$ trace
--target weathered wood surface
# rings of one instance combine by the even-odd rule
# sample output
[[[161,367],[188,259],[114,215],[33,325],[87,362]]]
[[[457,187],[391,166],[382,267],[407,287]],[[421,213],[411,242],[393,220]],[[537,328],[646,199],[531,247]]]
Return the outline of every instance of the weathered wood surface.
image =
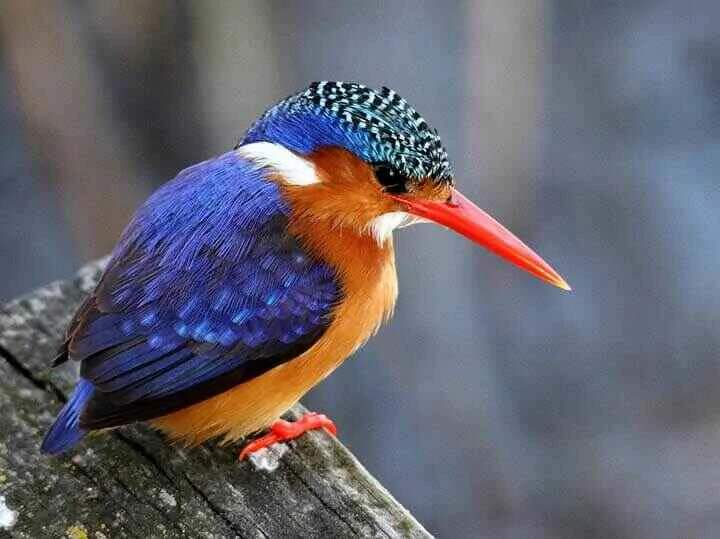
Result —
[[[85,267],[74,281],[52,284],[0,308],[0,532],[0,537],[143,537],[428,537],[428,533],[362,466],[345,447],[324,432],[312,432],[289,444],[274,471],[266,471],[253,462],[237,463],[237,448],[202,447],[190,450],[166,445],[161,435],[144,426],[134,426],[88,438],[76,452],[63,457],[46,457],[37,450],[43,435],[72,386],[76,374],[73,365],[50,371],[49,366],[62,332],[84,295],[95,285],[102,267],[98,262]]]

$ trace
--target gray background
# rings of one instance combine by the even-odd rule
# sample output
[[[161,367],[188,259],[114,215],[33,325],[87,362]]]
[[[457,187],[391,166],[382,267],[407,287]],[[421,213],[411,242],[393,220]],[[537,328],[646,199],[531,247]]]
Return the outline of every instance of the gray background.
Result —
[[[83,261],[108,251],[135,206],[155,187],[185,166],[230,148],[251,120],[275,101],[317,79],[354,80],[397,88],[440,132],[454,160],[459,187],[523,238],[565,275],[575,290],[568,295],[544,285],[447,232],[424,224],[396,235],[401,291],[395,319],[367,346],[306,398],[305,404],[334,416],[344,440],[375,475],[432,531],[443,537],[719,537],[720,533],[720,351],[717,328],[720,215],[720,6],[715,0],[677,1],[478,0],[473,2],[194,1],[66,2],[5,0],[0,17],[0,300],[9,299],[49,280],[68,277]]]

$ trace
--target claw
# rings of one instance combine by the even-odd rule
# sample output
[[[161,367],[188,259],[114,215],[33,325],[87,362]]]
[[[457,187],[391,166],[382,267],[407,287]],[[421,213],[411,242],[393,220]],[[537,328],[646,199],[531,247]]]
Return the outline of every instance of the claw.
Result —
[[[317,413],[307,413],[295,422],[289,422],[280,418],[271,424],[269,433],[247,444],[242,450],[239,455],[239,460],[241,461],[248,457],[250,454],[278,443],[291,440],[299,437],[307,431],[321,428],[330,434],[337,435],[337,429],[333,421],[329,419],[326,415]]]

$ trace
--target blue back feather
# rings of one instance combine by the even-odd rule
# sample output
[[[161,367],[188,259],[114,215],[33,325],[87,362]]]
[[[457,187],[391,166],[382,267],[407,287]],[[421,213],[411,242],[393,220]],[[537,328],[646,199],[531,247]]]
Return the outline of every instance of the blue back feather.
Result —
[[[264,173],[232,152],[186,169],[151,196],[134,217],[117,246],[101,282],[72,325],[67,346],[69,358],[82,361],[80,387],[93,389],[76,408],[83,429],[101,428],[159,416],[211,396],[301,354],[315,342],[328,326],[333,306],[339,301],[340,291],[333,269],[304,250],[287,231],[289,209],[275,184],[265,178]],[[65,422],[58,419],[53,431],[61,432]]]

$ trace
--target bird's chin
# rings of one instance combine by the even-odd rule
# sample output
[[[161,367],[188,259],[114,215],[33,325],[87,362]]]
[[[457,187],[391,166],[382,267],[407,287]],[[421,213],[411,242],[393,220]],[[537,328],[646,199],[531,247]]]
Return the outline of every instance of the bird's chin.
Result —
[[[420,222],[431,222],[423,218],[416,216],[404,211],[393,211],[379,216],[370,221],[365,230],[376,239],[380,245],[384,245],[385,242],[392,237],[392,234],[395,229],[404,228]]]

